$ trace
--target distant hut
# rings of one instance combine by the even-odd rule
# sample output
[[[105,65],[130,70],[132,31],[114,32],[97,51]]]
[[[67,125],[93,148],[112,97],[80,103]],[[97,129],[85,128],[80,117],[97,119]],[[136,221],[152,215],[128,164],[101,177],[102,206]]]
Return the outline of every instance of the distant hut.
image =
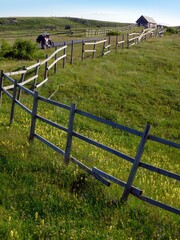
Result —
[[[144,26],[146,28],[156,28],[157,26],[157,24],[153,18],[147,16],[143,16],[143,14],[136,22],[138,26]]]

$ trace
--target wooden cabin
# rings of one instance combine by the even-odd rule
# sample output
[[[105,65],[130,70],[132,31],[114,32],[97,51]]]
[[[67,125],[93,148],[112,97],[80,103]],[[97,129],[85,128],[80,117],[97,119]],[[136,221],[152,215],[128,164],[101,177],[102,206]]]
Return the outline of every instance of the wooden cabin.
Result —
[[[147,16],[143,16],[143,14],[136,22],[138,26],[144,26],[146,28],[156,28],[157,26],[157,24],[153,18]]]

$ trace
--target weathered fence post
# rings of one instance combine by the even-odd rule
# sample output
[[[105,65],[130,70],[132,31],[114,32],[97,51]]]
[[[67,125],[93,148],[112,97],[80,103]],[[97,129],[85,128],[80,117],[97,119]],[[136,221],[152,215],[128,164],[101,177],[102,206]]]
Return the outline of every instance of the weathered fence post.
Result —
[[[118,45],[119,40],[118,33],[116,36],[116,53],[118,49],[118,47],[119,43]]]
[[[37,83],[37,78],[34,79],[33,88],[33,92],[36,87]],[[38,75],[40,65],[38,65],[35,70],[35,76]],[[41,60],[37,60],[37,63],[41,62],[39,61]]]
[[[19,88],[18,90],[17,97],[18,102],[20,100],[21,92],[21,88]],[[21,76],[19,83],[22,83],[23,82],[25,77],[25,73],[22,73]],[[25,70],[26,70],[26,68],[24,65],[22,69]]]
[[[129,48],[129,34],[127,32],[127,48]]]
[[[104,56],[104,54],[106,46],[106,41],[104,41],[102,51],[102,56]],[[104,40],[106,40],[105,38]]]
[[[82,40],[82,61],[84,61],[84,54],[85,42],[86,41]]]
[[[94,42],[93,49],[93,60],[95,58],[96,46],[96,42]]]
[[[57,71],[57,63],[55,63],[54,68],[54,75]],[[55,62],[57,58],[57,52],[55,55]],[[57,51],[57,49],[59,48],[55,47],[55,51]]]
[[[44,77],[44,81],[47,77],[48,69],[48,61],[46,61],[45,64]],[[48,58],[48,54],[46,54],[46,60]]]
[[[13,90],[12,103],[10,117],[10,126],[12,124],[14,115],[14,112],[16,100],[17,86],[17,80],[14,80],[14,86]]]
[[[71,48],[71,57],[70,64],[73,64],[73,60],[74,48],[74,41],[72,39]]]
[[[31,123],[30,132],[29,139],[30,141],[34,139],[34,135],[36,122],[37,113],[38,103],[38,91],[34,91],[34,95],[33,106],[31,117]]]
[[[122,50],[124,48],[125,42],[125,37],[123,33],[122,35]]]
[[[108,43],[108,51],[110,51],[111,38],[110,34],[109,36]]]
[[[128,178],[127,183],[122,196],[121,201],[124,202],[126,201],[130,192],[131,188],[131,186],[135,177],[139,164],[141,157],[143,153],[146,142],[150,129],[150,124],[147,124],[142,137],[140,142],[136,156],[130,173]]]
[[[66,58],[64,56],[63,61],[63,69],[65,66]],[[64,48],[63,54],[66,55],[66,48]],[[66,46],[66,42],[64,42],[64,46]]]
[[[72,104],[71,107],[69,119],[68,128],[67,138],[66,145],[64,160],[64,161],[67,165],[69,162],[71,149],[72,143],[73,130],[74,122],[75,113],[76,109],[76,105],[74,104]]]
[[[3,76],[4,78],[3,74],[4,76],[4,72],[5,71],[1,70],[0,81],[0,107],[2,103],[2,97],[3,89],[2,91],[3,83]]]

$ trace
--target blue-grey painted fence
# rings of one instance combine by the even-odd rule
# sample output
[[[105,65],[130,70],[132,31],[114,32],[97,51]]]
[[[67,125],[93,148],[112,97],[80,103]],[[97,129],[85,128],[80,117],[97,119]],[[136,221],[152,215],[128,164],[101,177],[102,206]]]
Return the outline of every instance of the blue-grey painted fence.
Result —
[[[90,174],[107,186],[110,186],[111,182],[113,182],[125,188],[123,194],[121,198],[122,201],[127,201],[129,193],[133,195],[139,199],[174,213],[180,214],[180,210],[176,208],[172,207],[143,195],[143,191],[137,188],[132,185],[137,171],[138,167],[141,167],[156,173],[161,174],[170,178],[180,181],[180,175],[176,174],[160,168],[150,165],[141,161],[141,157],[146,143],[149,140],[157,142],[176,148],[180,149],[180,144],[154,136],[149,134],[150,128],[149,124],[146,125],[144,132],[141,132],[119,124],[110,121],[80,110],[76,108],[75,104],[72,104],[72,106],[65,105],[61,103],[39,96],[37,91],[32,91],[22,86],[1,70],[0,83],[0,96],[2,101],[2,93],[5,93],[12,101],[12,105],[10,115],[10,123],[13,122],[15,106],[16,104],[20,106],[23,110],[27,111],[31,116],[31,122],[29,138],[31,141],[35,138],[39,140],[60,154],[64,157],[64,162],[67,163],[70,161],[76,164]],[[73,130],[74,121],[75,113],[88,118],[127,132],[134,135],[141,137],[141,139],[135,159],[134,158],[91,139],[84,136],[78,133]],[[93,167],[92,169],[85,165],[80,161],[71,156],[71,146],[74,137],[75,137],[115,155],[133,164],[127,182],[124,182],[98,169]],[[36,130],[36,120],[38,119],[42,121],[67,133],[67,138],[66,147],[64,151],[38,134],[35,130]],[[39,100],[67,110],[70,113],[69,118],[69,123],[67,128],[56,123],[41,116],[37,114],[38,104]],[[32,109],[29,109],[20,102],[17,98],[19,89],[20,89],[33,97],[33,104]],[[7,90],[3,87],[3,79],[5,78],[14,84],[13,95]]]

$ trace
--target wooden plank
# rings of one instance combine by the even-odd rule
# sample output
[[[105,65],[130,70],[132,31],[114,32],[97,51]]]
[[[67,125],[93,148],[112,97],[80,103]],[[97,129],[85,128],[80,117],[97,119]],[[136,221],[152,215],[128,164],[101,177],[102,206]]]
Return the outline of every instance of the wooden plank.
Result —
[[[50,70],[57,62],[66,57],[66,53],[65,55],[63,55],[56,59],[52,64],[47,67],[47,70]]]
[[[74,104],[72,104],[71,107],[69,119],[68,128],[67,136],[66,145],[64,160],[64,161],[66,164],[69,163],[70,157],[71,148],[72,144],[73,130],[74,124],[74,120],[76,108],[76,105]]]
[[[40,61],[40,65],[42,65],[49,61],[50,60],[60,51],[65,49],[66,47],[67,49],[67,45],[64,46],[58,49],[52,54],[47,58],[41,62]]]
[[[73,64],[73,60],[74,50],[74,41],[72,39],[71,50],[71,57],[70,64]]]
[[[11,95],[6,89],[3,88],[5,87],[2,87],[2,91],[11,99],[13,99],[12,93]]]
[[[110,53],[110,51],[106,51],[108,52],[104,52],[103,55],[106,55]]]
[[[92,170],[81,162],[76,159],[75,158],[71,156],[70,159],[70,161],[77,165],[81,168],[87,172],[87,173],[92,175]]]
[[[45,144],[57,152],[63,156],[64,156],[64,151],[55,145],[48,141],[44,138],[38,134],[36,132],[34,135],[35,139],[36,138],[41,141],[41,142]]]
[[[119,157],[120,157],[132,163],[134,163],[134,158],[131,157],[125,154],[120,152],[105,145],[93,140],[82,135],[75,132],[74,131],[73,136],[74,136],[90,144],[100,148]]]
[[[6,77],[10,76],[19,75],[27,72],[27,70],[19,70],[21,71],[10,72],[4,73],[5,78]]]
[[[36,75],[20,83],[17,84],[20,86],[22,86],[32,81],[38,77],[38,75]]]
[[[37,115],[36,118],[54,127],[65,132],[68,132],[68,129],[63,126],[60,125],[54,122],[43,117],[39,115]]]
[[[163,139],[162,138],[151,135],[149,135],[148,137],[148,141],[149,140],[161,143],[165,145],[171,146],[176,148],[180,149],[180,144],[178,143],[173,142],[169,140]]]
[[[98,180],[102,182],[103,184],[109,187],[111,183],[105,179],[100,175],[96,172],[93,172],[92,170],[92,175]]]
[[[34,138],[35,131],[36,121],[37,112],[38,104],[38,91],[36,91],[34,92],[33,107],[31,117],[31,124],[30,131],[29,140],[33,140]]]
[[[171,206],[167,205],[163,203],[152,199],[146,196],[140,195],[142,196],[135,196],[138,198],[143,201],[147,202],[157,207],[159,207],[165,210],[167,210],[173,213],[180,215],[180,209],[175,208]]]
[[[121,200],[123,202],[125,202],[127,199],[131,189],[131,186],[133,182],[138,168],[141,157],[143,153],[144,149],[147,139],[150,129],[150,126],[151,125],[147,124],[145,129],[144,132],[144,133],[140,142],[136,156],[131,170],[128,178],[126,188],[124,190]]]
[[[62,108],[63,108],[70,111],[71,107],[67,105],[63,104],[53,100],[40,96],[37,98],[42,101],[47,103],[52,104],[55,106]]]
[[[21,93],[21,89],[20,88],[18,89],[17,100],[20,100]],[[25,73],[24,73],[20,75],[22,76],[21,77],[19,83],[23,82],[25,78]],[[25,67],[26,66],[23,66],[23,70],[26,70]]]
[[[140,37],[136,37],[129,39],[129,42],[133,41],[139,38]]]
[[[36,88],[38,88],[44,84],[48,81],[48,78],[45,79],[40,83],[36,85]]]
[[[41,62],[38,62],[30,66],[25,68],[26,71],[27,69],[27,71],[37,67],[38,66],[42,65],[39,63]]]
[[[4,78],[8,79],[10,82],[14,84],[14,79],[13,79],[10,77],[8,77],[10,76],[5,73],[3,74]]]
[[[34,92],[26,88],[25,87],[18,84],[17,83],[18,88],[19,88],[28,94],[32,96],[34,96]]]
[[[122,125],[117,123],[115,123],[100,117],[94,115],[83,111],[78,109],[76,109],[76,114],[78,114],[91,119],[99,122],[110,126],[132,134],[142,137],[143,133],[143,132],[138,131],[128,127]]]
[[[92,168],[92,172],[95,172],[111,181],[121,186],[122,187],[126,187],[126,183],[125,182],[118,179],[113,176],[106,173],[101,170],[98,169],[94,167]],[[135,194],[139,196],[140,195],[142,194],[142,190],[141,190],[137,188],[132,186],[131,189],[130,193],[131,192],[134,196]]]
[[[116,42],[119,44],[125,43],[124,39],[123,41]]]
[[[14,115],[14,112],[16,100],[17,86],[17,80],[14,80],[14,82],[13,95],[11,108],[10,119],[10,126],[12,124]]]
[[[84,52],[91,52],[89,53],[93,52],[96,52],[96,50],[84,50]]]
[[[139,167],[141,167],[153,172],[155,172],[162,175],[166,176],[170,178],[176,179],[176,180],[180,181],[180,175],[176,174],[160,168],[153,166],[143,162],[140,162],[139,165]]]
[[[3,75],[4,71],[2,70],[1,69],[0,80],[0,107],[2,103],[2,99],[3,87],[3,80],[4,76]]]
[[[110,44],[104,47],[104,49],[106,49],[112,46]]]
[[[32,115],[32,111],[20,102],[21,101],[16,100],[16,103],[24,110],[29,114]]]

